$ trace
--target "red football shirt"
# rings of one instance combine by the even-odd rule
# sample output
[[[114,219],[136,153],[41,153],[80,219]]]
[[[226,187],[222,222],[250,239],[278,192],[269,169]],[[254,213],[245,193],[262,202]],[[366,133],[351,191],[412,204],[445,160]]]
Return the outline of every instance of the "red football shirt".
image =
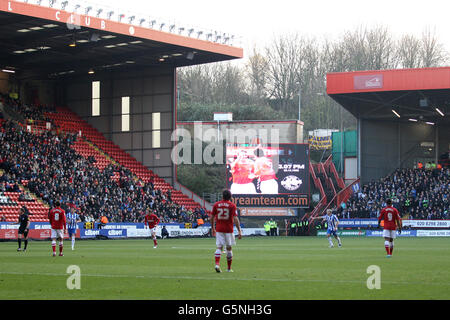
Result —
[[[154,228],[160,221],[160,220],[156,215],[152,213],[153,214],[147,214],[145,217],[145,224],[147,224],[149,228]]]
[[[386,206],[388,207],[383,208],[378,219],[379,221],[384,220],[384,229],[391,230],[395,230],[397,229],[396,222],[401,220],[399,213],[397,209],[391,206]]]
[[[269,158],[263,157],[259,158],[255,161],[255,174],[260,177],[260,181],[265,181],[275,179],[277,179],[275,172],[273,169],[272,161]]]
[[[54,208],[50,210],[49,215],[49,219],[52,229],[65,229],[66,223],[66,219],[65,212],[63,209],[59,208]]]
[[[233,228],[234,216],[236,216],[236,205],[229,201],[222,200],[214,204],[212,214],[215,218],[216,224],[216,231],[224,233],[233,233]]]
[[[252,172],[253,174],[254,168],[254,163],[249,160],[245,159],[236,163],[233,169],[232,170],[233,182],[239,184],[244,184],[251,183],[253,179],[248,178]]]

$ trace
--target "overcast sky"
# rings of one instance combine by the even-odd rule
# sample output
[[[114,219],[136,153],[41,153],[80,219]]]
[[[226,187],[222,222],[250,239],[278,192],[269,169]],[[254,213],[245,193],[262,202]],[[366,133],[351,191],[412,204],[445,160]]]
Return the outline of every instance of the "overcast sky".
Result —
[[[325,37],[330,38],[339,37],[344,31],[354,29],[359,26],[370,26],[380,25],[388,27],[395,37],[409,32],[419,37],[425,28],[435,29],[438,37],[450,52],[450,2],[441,0],[371,0],[315,0],[304,1],[298,0],[260,0],[256,1],[240,0],[166,0],[159,1],[137,0],[119,1],[115,0],[91,0],[96,3],[127,9],[134,12],[141,13],[145,16],[159,17],[171,22],[172,20],[208,29],[216,30],[242,36],[242,46],[245,50],[244,55],[248,54],[247,50],[255,44],[261,47],[275,35],[295,32],[319,38]]]

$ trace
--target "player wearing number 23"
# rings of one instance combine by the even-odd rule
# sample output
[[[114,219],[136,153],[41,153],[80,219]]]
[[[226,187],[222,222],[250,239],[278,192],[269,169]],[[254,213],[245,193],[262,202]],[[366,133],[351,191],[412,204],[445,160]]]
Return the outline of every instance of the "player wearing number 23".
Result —
[[[231,192],[228,190],[223,190],[223,200],[214,204],[212,212],[211,224],[212,228],[212,235],[217,237],[216,238],[215,267],[216,272],[221,272],[220,265],[220,258],[223,247],[226,246],[227,254],[228,272],[232,272],[231,268],[232,256],[232,246],[236,244],[234,234],[233,225],[235,225],[238,231],[238,238],[241,239],[242,235],[239,219],[236,214],[237,209],[235,204],[231,202]]]

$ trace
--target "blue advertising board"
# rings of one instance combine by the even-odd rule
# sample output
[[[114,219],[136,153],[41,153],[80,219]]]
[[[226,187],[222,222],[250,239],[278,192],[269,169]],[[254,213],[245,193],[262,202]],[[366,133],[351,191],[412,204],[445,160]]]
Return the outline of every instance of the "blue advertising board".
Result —
[[[80,237],[81,239],[92,238],[96,238],[97,236],[101,236],[109,238],[126,238],[127,236],[127,229],[81,229],[80,232]]]
[[[416,237],[417,235],[417,230],[401,230],[403,231],[399,234],[397,230],[397,237]],[[366,230],[366,236],[369,237],[382,237],[383,235],[383,230]]]

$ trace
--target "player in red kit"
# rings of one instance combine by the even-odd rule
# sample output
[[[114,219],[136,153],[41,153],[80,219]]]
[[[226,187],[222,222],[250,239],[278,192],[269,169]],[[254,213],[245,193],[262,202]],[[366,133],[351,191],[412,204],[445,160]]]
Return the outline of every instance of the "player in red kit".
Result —
[[[56,256],[56,240],[60,241],[59,242],[59,256],[63,256],[63,241],[64,235],[66,228],[66,219],[65,212],[60,206],[59,201],[55,201],[55,208],[51,209],[48,216],[51,227],[51,234],[52,244],[53,256]]]
[[[235,161],[230,164],[230,169],[232,176],[233,182],[231,186],[231,191],[234,194],[256,194],[256,190],[255,186],[252,181],[256,178],[254,171],[254,161],[248,157],[247,153],[243,149],[238,155]]]
[[[392,199],[386,200],[387,206],[383,208],[378,219],[378,227],[380,227],[381,220],[384,220],[384,225],[383,236],[385,239],[385,247],[387,254],[387,258],[390,258],[392,255],[394,247],[394,240],[396,236],[397,225],[399,233],[401,233],[402,224],[400,216],[398,210],[392,206]]]
[[[158,224],[160,221],[160,220],[155,214],[148,211],[148,212],[145,217],[145,224],[150,230],[151,235],[154,243],[154,247],[152,248],[157,248],[156,231],[155,229]]]
[[[236,214],[237,209],[235,204],[231,202],[231,192],[228,190],[223,190],[223,200],[215,203],[213,207],[211,221],[212,231],[212,235],[216,237],[215,266],[216,272],[221,272],[220,265],[220,258],[223,247],[226,246],[227,256],[228,272],[233,272],[231,268],[233,254],[232,251],[232,246],[236,244],[234,235],[233,224],[235,225],[238,231],[238,239],[242,239],[242,234],[239,219]]]

